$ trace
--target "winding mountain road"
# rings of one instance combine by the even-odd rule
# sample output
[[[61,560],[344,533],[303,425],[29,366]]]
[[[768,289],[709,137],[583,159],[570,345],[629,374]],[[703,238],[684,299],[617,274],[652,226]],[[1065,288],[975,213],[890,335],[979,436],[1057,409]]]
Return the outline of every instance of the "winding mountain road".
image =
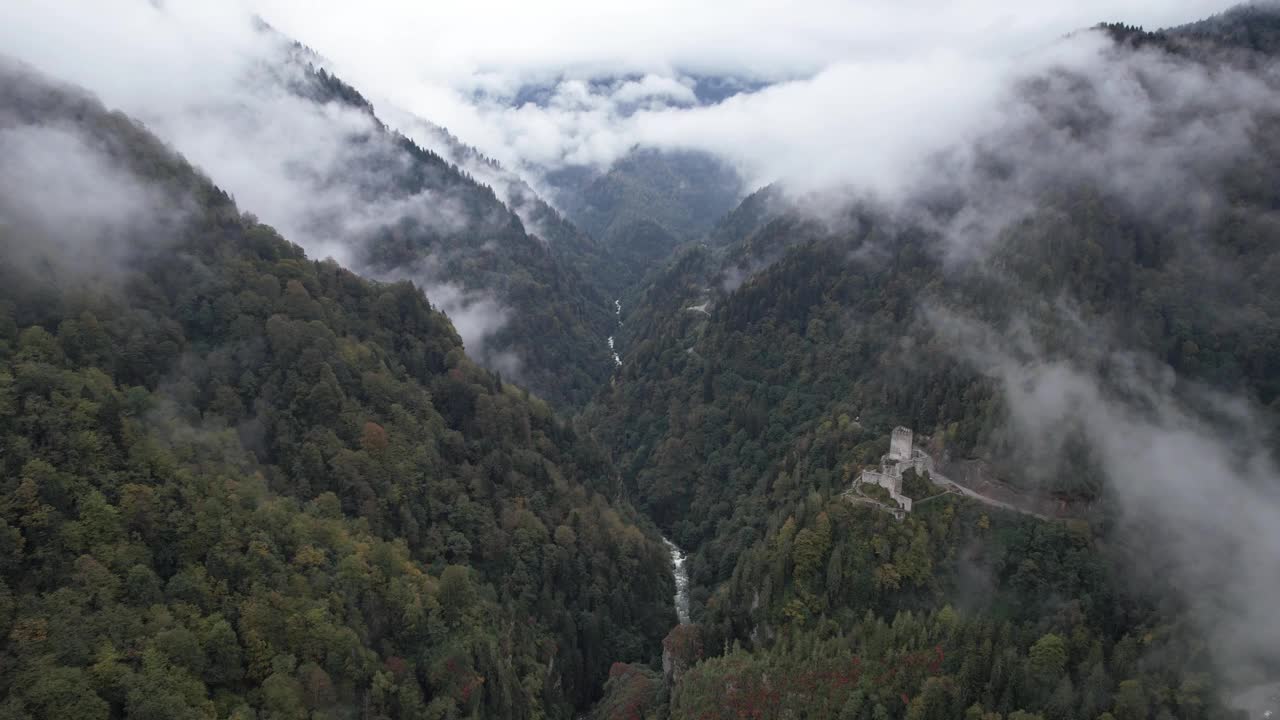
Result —
[[[985,495],[962,485],[935,471],[930,474],[931,480],[936,484],[956,493],[975,500],[989,506],[1007,510],[1035,517],[1042,520],[1051,520],[1049,516],[1015,504]]]

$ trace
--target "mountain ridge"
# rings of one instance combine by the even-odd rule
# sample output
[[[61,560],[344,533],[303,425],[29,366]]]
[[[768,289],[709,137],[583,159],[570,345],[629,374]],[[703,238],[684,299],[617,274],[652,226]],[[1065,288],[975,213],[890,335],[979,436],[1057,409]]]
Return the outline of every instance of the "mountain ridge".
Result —
[[[235,163],[190,163],[179,150],[210,154],[160,113],[149,126],[33,69],[0,60],[0,355],[0,717],[171,718],[828,718],[942,720],[1237,720],[1261,713],[1280,669],[1274,610],[1280,391],[1280,100],[1271,10],[1243,6],[1198,23],[1151,32],[1117,22],[1064,38],[1064,51],[1014,77],[982,131],[923,160],[894,194],[838,187],[799,195],[780,182],[743,196],[728,167],[708,156],[637,147],[608,168],[566,168],[559,185],[526,180],[428,120],[369,100],[311,50],[262,25],[274,48],[248,70],[257,107],[210,94],[203,122],[245,129],[244,141],[225,146],[281,171],[291,206],[237,175]],[[267,153],[258,119],[285,107],[284,135],[322,137],[311,158]],[[1015,489],[1036,511],[1019,512],[960,493],[933,468],[961,483]],[[289,223],[282,232],[256,219],[255,208]],[[220,172],[242,189],[241,205],[218,183]],[[906,428],[927,458],[899,445]]]
[[[5,560],[0,571],[0,616],[6,627],[3,713],[57,717],[248,717],[257,712],[378,713],[407,717],[431,713],[484,712],[507,717],[569,716],[594,699],[612,657],[647,657],[674,618],[665,549],[599,493],[610,493],[607,461],[541,402],[469,362],[451,325],[412,285],[368,282],[329,261],[315,261],[237,208],[228,196],[137,123],[87,97],[6,65],[0,75],[5,110],[0,139],[54,128],[104,152],[142,186],[173,188],[183,199],[177,226],[135,225],[130,213],[120,236],[82,235],[51,207],[7,206],[0,237],[7,251],[28,246],[44,256],[0,265],[0,440],[9,500],[0,509]],[[73,263],[80,242],[119,243],[120,265]],[[124,184],[92,185],[95,193],[118,193]],[[45,173],[88,171],[48,165]]]

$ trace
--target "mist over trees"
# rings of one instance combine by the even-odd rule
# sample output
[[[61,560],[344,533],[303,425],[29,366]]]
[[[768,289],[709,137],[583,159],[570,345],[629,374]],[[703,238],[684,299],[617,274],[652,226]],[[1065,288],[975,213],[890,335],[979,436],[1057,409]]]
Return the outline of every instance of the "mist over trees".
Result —
[[[184,4],[63,17],[69,31],[97,17],[153,38],[135,48],[106,32],[73,49],[0,32],[40,66],[0,61],[0,718],[820,718],[1024,720],[1234,720],[1262,712],[1279,686],[1280,506],[1280,291],[1276,240],[1280,157],[1279,11],[1255,4],[1162,31],[1106,21],[1004,64],[977,56],[838,63],[751,80],[680,70],[580,79],[589,66],[522,84],[476,70],[473,125],[447,129],[339,74],[334,63],[259,18]],[[907,426],[935,464],[902,477],[907,513],[881,487],[854,489],[862,471],[880,467],[894,427]],[[506,165],[461,138],[502,122],[492,146]],[[10,12],[38,37],[53,20],[26,6]],[[120,69],[154,66],[150,79]]]
[[[674,616],[664,549],[625,508],[612,507],[607,459],[542,402],[469,361],[451,324],[410,283],[373,284],[328,261],[316,261],[234,206],[229,197],[137,124],[80,94],[7,63],[0,81],[5,142],[32,141],[34,132],[73,137],[82,163],[44,170],[87,183],[82,209],[121,212],[162,198],[180,218],[168,226],[132,225],[124,236],[78,234],[54,206],[7,206],[0,237],[7,261],[0,270],[0,426],[6,484],[0,531],[5,547],[0,590],[4,635],[3,712],[10,717],[416,717],[482,713],[502,717],[566,714],[594,698],[613,659],[649,660]],[[111,245],[120,263],[80,265],[75,253]],[[21,164],[6,169],[4,187],[14,184]]]
[[[973,143],[935,157],[908,195],[855,198],[839,192],[795,196],[775,187],[751,197],[700,245],[686,248],[634,303],[624,334],[624,376],[589,409],[640,505],[692,555],[695,611],[713,647],[737,641],[747,651],[706,665],[705,685],[681,685],[669,706],[712,717],[734,712],[717,700],[726,687],[760,686],[750,710],[771,718],[803,706],[816,686],[834,694],[822,714],[959,717],[976,702],[977,717],[1023,711],[1049,717],[1217,715],[1210,702],[1182,705],[1162,688],[1265,680],[1275,663],[1266,598],[1274,596],[1275,461],[1274,284],[1264,269],[1274,264],[1276,97],[1270,58],[1180,28],[1135,45],[1134,31],[1109,27],[1110,43],[1020,80],[1005,103],[1006,117]],[[964,537],[1007,522],[999,513],[959,520],[976,508],[928,506],[898,525],[874,509],[850,510],[842,495],[859,469],[876,463],[897,423],[925,433],[935,455],[1060,506],[1073,539],[1037,540],[995,529],[984,541]],[[986,621],[1010,621],[1009,635],[992,641],[1031,673],[1030,649],[1041,635],[1095,638],[1098,688],[1087,702],[1081,689],[1095,669],[1081,666],[1036,693],[1006,684],[1005,676],[967,676],[967,691],[951,684],[972,650],[955,657],[957,636],[925,619],[930,644],[873,643],[863,612],[886,624],[905,613],[934,612],[959,598]],[[935,644],[947,659],[910,685],[940,693],[936,699],[897,698],[884,680],[897,653]],[[1177,645],[1151,651],[1147,678],[1134,666],[1111,668],[1113,652],[1132,643],[1135,624]],[[879,681],[853,674],[848,663],[810,676],[804,658],[828,657],[838,645],[846,662],[879,663]],[[1081,548],[1066,576],[1083,585],[1057,589],[1046,549]],[[788,691],[765,677],[809,678]],[[1023,561],[1023,541],[1042,548]]]

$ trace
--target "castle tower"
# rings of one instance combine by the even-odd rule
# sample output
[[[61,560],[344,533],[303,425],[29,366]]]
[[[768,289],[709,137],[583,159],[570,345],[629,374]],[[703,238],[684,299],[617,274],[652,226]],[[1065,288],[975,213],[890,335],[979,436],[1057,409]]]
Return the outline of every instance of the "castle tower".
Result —
[[[898,426],[892,431],[890,449],[888,456],[889,461],[910,461],[912,454],[913,434],[911,430],[902,426]]]

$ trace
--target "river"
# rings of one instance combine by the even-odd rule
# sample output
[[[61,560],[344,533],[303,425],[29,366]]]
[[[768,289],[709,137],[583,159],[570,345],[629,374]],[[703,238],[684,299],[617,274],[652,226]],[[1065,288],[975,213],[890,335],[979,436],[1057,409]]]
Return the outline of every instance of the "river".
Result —
[[[668,549],[671,558],[676,588],[674,599],[678,620],[682,624],[690,624],[689,580],[686,565],[687,556],[671,541],[664,536],[663,540]]]
[[[615,364],[620,367],[622,364],[620,357],[616,351],[615,346],[614,336],[609,336],[607,341],[609,349],[613,357]],[[615,315],[617,319],[617,324],[620,326],[622,322],[620,317],[621,313],[621,308],[620,299],[615,299]]]
[[[674,599],[679,624],[690,624],[689,580],[686,565],[687,556],[671,541],[663,536],[663,541],[667,547],[671,559],[676,588]],[[622,362],[615,348],[614,337],[610,336],[608,340],[608,346],[617,366],[621,366]],[[622,324],[620,299],[615,299],[615,313],[618,325]]]

